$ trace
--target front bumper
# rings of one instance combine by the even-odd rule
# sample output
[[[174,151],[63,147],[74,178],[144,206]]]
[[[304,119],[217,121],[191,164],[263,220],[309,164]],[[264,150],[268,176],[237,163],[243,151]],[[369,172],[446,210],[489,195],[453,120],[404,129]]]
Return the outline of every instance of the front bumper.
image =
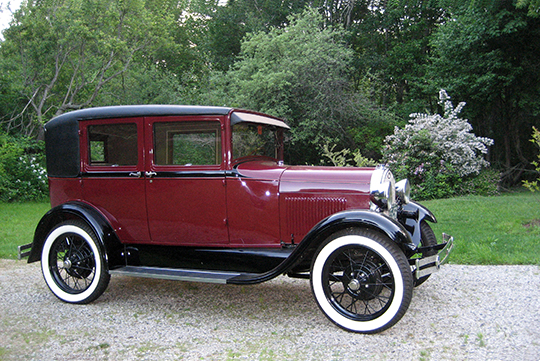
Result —
[[[30,255],[30,251],[26,251],[32,248],[32,244],[34,243],[30,243],[24,245],[18,246],[18,259],[20,260],[29,256]]]
[[[438,253],[435,255],[410,260],[411,268],[416,279],[419,279],[426,276],[438,271],[442,265],[448,261],[448,257],[452,250],[454,245],[454,238],[444,233],[443,234],[443,243],[439,245],[440,249]]]

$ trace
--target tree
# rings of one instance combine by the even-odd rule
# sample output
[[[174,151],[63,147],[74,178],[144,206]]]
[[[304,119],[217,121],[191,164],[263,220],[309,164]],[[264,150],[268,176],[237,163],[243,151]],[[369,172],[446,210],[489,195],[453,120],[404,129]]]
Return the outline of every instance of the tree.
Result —
[[[282,28],[288,25],[288,17],[303,10],[306,5],[321,2],[320,0],[315,1],[309,0],[238,0],[220,1],[212,0],[182,0],[182,6],[186,11],[184,15],[195,31],[191,39],[207,56],[212,68],[221,71],[226,71],[232,66],[241,50],[241,43],[246,34],[262,31],[266,32],[273,28]]]
[[[9,29],[4,32],[5,39],[0,50],[3,70],[8,74],[6,78],[12,85],[19,99],[16,115],[8,120],[9,126],[18,126],[24,135],[31,135],[42,129],[42,124],[52,117],[68,110],[78,109],[91,105],[105,85],[128,71],[134,60],[141,52],[159,44],[160,39],[166,37],[166,29],[173,24],[172,18],[163,11],[149,11],[145,6],[152,3],[141,0],[43,0],[26,2],[14,15],[14,19]]]
[[[516,185],[523,171],[529,163],[533,148],[527,140],[529,136],[528,131],[537,122],[540,111],[540,101],[538,97],[540,90],[540,61],[538,57],[540,50],[540,19],[528,17],[525,11],[515,9],[512,4],[501,4],[493,8],[479,8],[469,7],[457,13],[452,20],[445,23],[434,35],[431,42],[433,49],[429,74],[434,84],[444,87],[455,96],[465,100],[469,105],[466,112],[477,132],[495,139],[495,144],[490,155],[492,162],[505,169],[504,179],[506,185]]]
[[[355,52],[355,69],[354,78],[358,84],[369,78],[375,86],[372,89],[372,100],[387,107],[393,107],[398,114],[404,118],[415,109],[426,108],[436,111],[436,102],[432,95],[439,89],[426,81],[425,77],[431,49],[429,42],[432,35],[448,16],[448,10],[442,6],[442,1],[395,0],[382,2],[370,1],[352,1],[355,5],[348,30],[350,43]]]
[[[517,0],[516,7],[519,8],[527,8],[528,10],[528,15],[532,17],[539,17],[540,15],[540,0]]]
[[[327,140],[338,142],[340,147],[356,148],[350,130],[372,122],[387,122],[389,115],[375,107],[359,94],[353,91],[349,77],[352,52],[344,42],[345,34],[341,27],[326,26],[323,18],[315,9],[307,9],[302,14],[289,17],[290,25],[282,29],[274,28],[269,31],[249,34],[243,43],[240,57],[231,70],[224,75],[217,74],[211,88],[216,90],[213,99],[206,98],[206,102],[221,105],[225,103],[257,110],[285,118],[292,127],[292,141],[294,145],[289,152],[297,162],[319,163],[320,146]]]

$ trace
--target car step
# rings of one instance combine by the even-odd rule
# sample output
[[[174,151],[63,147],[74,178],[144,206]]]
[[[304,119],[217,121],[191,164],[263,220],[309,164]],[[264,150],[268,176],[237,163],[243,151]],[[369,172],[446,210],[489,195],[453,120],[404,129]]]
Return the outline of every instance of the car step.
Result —
[[[211,283],[226,284],[228,280],[232,279],[239,276],[255,276],[255,274],[248,274],[244,273],[223,271],[202,270],[167,268],[136,266],[127,266],[111,270],[108,273],[138,277],[172,280],[199,282]]]

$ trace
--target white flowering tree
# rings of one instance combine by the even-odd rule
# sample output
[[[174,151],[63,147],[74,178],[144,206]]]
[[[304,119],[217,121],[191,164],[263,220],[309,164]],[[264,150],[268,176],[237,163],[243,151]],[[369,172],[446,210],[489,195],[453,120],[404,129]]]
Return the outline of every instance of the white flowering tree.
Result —
[[[477,176],[482,169],[489,166],[489,162],[484,158],[493,142],[492,138],[478,137],[472,133],[472,127],[466,119],[459,118],[459,114],[465,105],[462,101],[455,109],[445,90],[440,90],[439,95],[439,103],[444,109],[444,115],[415,113],[411,114],[409,122],[404,128],[395,127],[394,134],[386,137],[383,152],[384,160],[399,177],[407,177],[416,185],[421,196],[425,198],[432,198],[449,196],[461,193],[458,189],[462,180]]]

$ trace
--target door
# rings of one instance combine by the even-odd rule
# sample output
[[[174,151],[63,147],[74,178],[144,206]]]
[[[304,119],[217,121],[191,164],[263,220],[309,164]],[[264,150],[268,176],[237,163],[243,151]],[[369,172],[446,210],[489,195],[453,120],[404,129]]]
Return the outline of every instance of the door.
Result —
[[[105,119],[86,121],[81,122],[80,128],[81,132],[82,188],[83,199],[101,211],[108,219],[121,241],[128,243],[139,242],[148,242],[150,238],[147,220],[145,194],[145,185],[143,176],[144,166],[143,118],[131,118],[129,119]]]
[[[224,157],[222,147],[223,128],[219,117],[145,117],[146,145],[148,150],[145,175],[148,219],[152,243],[164,245],[203,246],[222,246],[229,243],[226,210],[225,172],[222,166]]]

